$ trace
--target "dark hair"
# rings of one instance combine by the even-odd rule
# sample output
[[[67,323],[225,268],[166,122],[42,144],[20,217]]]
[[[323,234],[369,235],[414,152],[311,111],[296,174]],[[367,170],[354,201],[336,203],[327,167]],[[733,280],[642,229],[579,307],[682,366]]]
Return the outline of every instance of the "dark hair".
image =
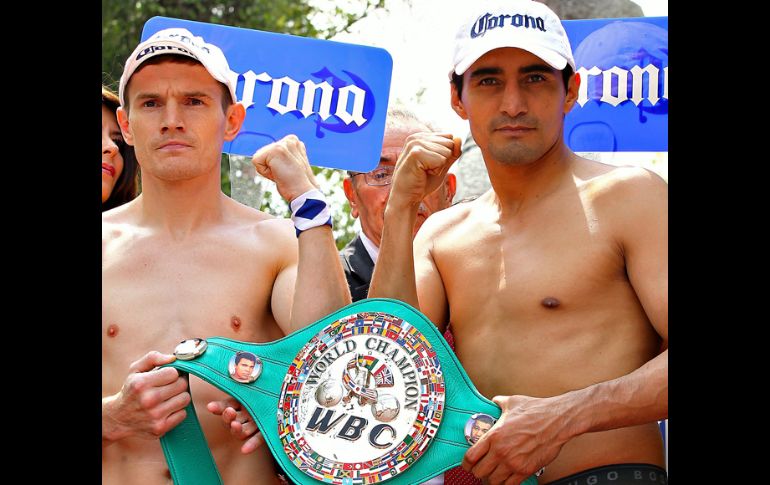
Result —
[[[121,205],[134,199],[138,194],[138,177],[139,169],[133,146],[131,146],[125,143],[119,144],[119,151],[123,160],[123,169],[110,194],[107,200],[102,203],[102,212]],[[102,106],[107,107],[115,116],[115,111],[120,105],[118,96],[108,88],[102,85]]]
[[[451,84],[453,84],[457,92],[459,98],[460,96],[461,98],[463,84],[463,80],[462,76],[453,71],[452,74]]]
[[[494,419],[487,415],[482,414],[476,417],[475,421],[487,424],[494,425],[495,421]]]
[[[141,64],[134,72],[132,76],[139,72],[144,68],[150,65],[155,65],[167,62],[192,65],[203,65],[200,61],[187,56],[171,54],[163,54],[151,58]],[[223,111],[226,113],[228,108],[235,102],[231,97],[230,90],[225,84],[218,81],[222,92],[222,98],[221,103]],[[124,89],[124,97],[126,104],[123,108],[128,112],[129,110],[129,96],[128,92],[130,83],[130,77]]]
[[[241,360],[248,360],[252,362],[256,365],[256,356],[253,354],[249,352],[237,352],[235,358],[235,362],[236,366]]]
[[[459,97],[461,96],[463,84],[463,76],[456,74],[453,70],[452,75],[451,83],[455,86]],[[574,72],[571,65],[567,64],[563,70],[561,71],[565,89],[566,92],[568,84],[570,78]]]

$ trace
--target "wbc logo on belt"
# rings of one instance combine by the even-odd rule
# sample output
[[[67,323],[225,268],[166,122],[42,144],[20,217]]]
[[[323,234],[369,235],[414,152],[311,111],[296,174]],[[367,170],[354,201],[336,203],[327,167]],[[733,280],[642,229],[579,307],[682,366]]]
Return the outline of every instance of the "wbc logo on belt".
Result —
[[[386,480],[404,471],[423,455],[438,430],[443,412],[445,393],[443,376],[438,358],[430,343],[416,327],[393,315],[376,312],[351,314],[330,324],[306,344],[293,361],[284,379],[279,400],[278,431],[287,456],[301,471],[317,480],[340,485],[368,484]]]

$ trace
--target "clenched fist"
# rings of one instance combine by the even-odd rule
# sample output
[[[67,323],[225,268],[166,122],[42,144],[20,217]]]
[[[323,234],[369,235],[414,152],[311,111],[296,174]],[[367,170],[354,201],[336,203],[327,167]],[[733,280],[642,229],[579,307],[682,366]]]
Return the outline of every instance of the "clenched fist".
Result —
[[[390,199],[398,199],[402,202],[415,205],[420,203],[426,196],[436,190],[443,181],[449,169],[461,154],[461,139],[450,134],[434,133],[414,133],[408,137],[396,165]]]
[[[294,135],[288,135],[280,140],[260,148],[253,156],[252,161],[258,173],[276,183],[278,192],[289,203],[300,195],[310,190],[320,188],[310,167],[304,143]]]

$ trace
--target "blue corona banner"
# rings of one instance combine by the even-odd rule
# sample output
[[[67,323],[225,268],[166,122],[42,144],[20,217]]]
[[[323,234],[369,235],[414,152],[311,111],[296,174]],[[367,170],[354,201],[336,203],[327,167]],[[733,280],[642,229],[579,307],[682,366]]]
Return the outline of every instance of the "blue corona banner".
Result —
[[[228,59],[231,69],[239,74],[236,95],[246,109],[246,118],[239,134],[233,141],[224,143],[224,152],[251,157],[257,149],[290,134],[295,134],[305,143],[309,159],[312,165],[366,172],[378,165],[382,144],[392,71],[392,58],[388,52],[379,48],[163,17],[154,17],[147,21],[142,32],[142,41],[162,29],[175,27],[184,28],[221,48]]]
[[[641,17],[635,18],[584,20],[566,20],[563,24],[570,40],[581,83],[577,103],[565,120],[565,140],[572,150],[580,152],[591,151],[605,152],[622,151],[659,152],[668,151],[668,17]]]

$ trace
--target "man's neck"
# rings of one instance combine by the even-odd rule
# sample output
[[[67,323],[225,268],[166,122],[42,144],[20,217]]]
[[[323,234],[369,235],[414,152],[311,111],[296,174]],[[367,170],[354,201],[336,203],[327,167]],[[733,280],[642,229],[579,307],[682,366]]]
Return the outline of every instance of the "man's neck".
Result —
[[[491,184],[494,190],[496,200],[502,211],[517,211],[528,203],[545,197],[552,192],[562,183],[565,175],[569,172],[576,157],[563,143],[558,143],[539,159],[530,163],[522,165],[516,165],[504,164],[493,160],[489,162],[485,160]]]
[[[167,229],[171,233],[181,236],[193,231],[202,226],[214,223],[221,220],[228,198],[221,190],[219,182],[212,177],[202,177],[185,181],[169,182],[143,176],[142,181],[142,193],[141,216],[144,225],[152,227]]]

